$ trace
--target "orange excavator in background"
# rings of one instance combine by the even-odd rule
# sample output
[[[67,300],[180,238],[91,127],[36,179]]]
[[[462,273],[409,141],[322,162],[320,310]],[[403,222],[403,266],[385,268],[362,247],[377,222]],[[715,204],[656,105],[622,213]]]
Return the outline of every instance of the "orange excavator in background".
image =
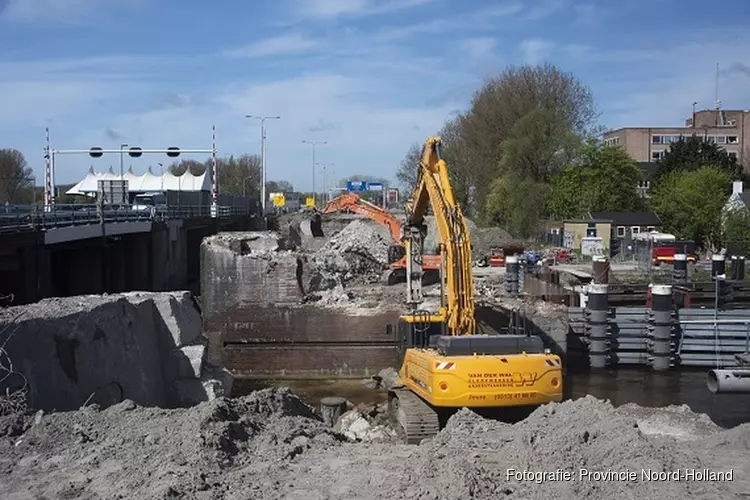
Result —
[[[322,215],[337,212],[350,212],[365,216],[386,227],[389,231],[394,242],[388,253],[391,270],[406,270],[406,256],[404,247],[402,243],[402,227],[400,221],[388,211],[363,199],[355,193],[345,193],[330,200],[321,210]],[[427,271],[439,271],[441,255],[422,255],[422,268]]]

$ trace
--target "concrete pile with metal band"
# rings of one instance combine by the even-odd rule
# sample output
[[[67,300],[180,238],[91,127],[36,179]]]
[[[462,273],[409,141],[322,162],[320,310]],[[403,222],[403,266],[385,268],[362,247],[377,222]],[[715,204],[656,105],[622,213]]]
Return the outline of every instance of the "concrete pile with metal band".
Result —
[[[744,280],[745,274],[745,256],[731,256],[731,279],[739,281]]]
[[[674,255],[674,260],[673,277],[675,281],[683,283],[688,281],[689,275],[688,277],[687,255],[682,253],[678,253]]]
[[[605,256],[600,256],[598,255],[593,257],[592,262],[592,270],[594,278],[594,282],[600,284],[608,284],[609,272],[610,268],[609,261]]]
[[[651,285],[651,308],[649,311],[649,323],[648,327],[651,338],[648,343],[651,365],[653,370],[658,371],[665,371],[669,369],[672,361],[673,354],[672,337],[673,314],[672,287],[669,285]]]
[[[506,279],[505,283],[507,292],[514,295],[519,293],[519,260],[517,256],[514,255],[505,257]]]
[[[586,325],[587,335],[589,342],[589,359],[591,368],[604,368],[608,365],[610,347],[608,321],[608,284],[590,284],[588,291],[588,298],[586,308]]]
[[[726,269],[726,264],[725,255],[716,254],[712,256],[712,260],[711,275],[713,279],[717,276],[725,275]]]

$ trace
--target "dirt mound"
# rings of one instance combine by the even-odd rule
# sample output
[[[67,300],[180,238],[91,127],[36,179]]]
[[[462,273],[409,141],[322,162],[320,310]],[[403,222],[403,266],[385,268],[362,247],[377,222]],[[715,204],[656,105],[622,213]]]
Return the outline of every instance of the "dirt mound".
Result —
[[[642,428],[641,422],[660,422],[687,429],[706,427],[704,417],[683,409],[644,409],[631,404],[623,410],[591,397],[540,407],[522,422],[512,425],[484,419],[466,409],[457,412],[435,438],[418,446],[375,443],[351,443],[317,419],[314,411],[286,389],[268,389],[234,400],[220,399],[183,410],[144,409],[127,400],[102,412],[93,407],[74,412],[0,419],[0,489],[7,498],[59,498],[198,499],[359,498],[364,499],[455,498],[535,500],[656,498],[663,500],[737,498],[750,487],[747,459],[750,427],[746,425],[727,431],[706,428],[688,440],[674,438],[682,433],[654,433]],[[647,480],[641,476],[642,471],[733,471],[733,481]],[[363,440],[376,423],[370,410],[359,408],[347,432]],[[637,479],[622,479],[611,474],[637,473]],[[606,476],[583,475],[582,470]]]
[[[238,399],[219,399],[185,410],[168,410],[139,407],[127,400],[103,411],[90,407],[79,411],[44,415],[22,436],[18,438],[17,423],[8,421],[10,432],[0,439],[0,491],[27,491],[30,497],[83,498],[198,498],[201,491],[225,488],[219,485],[219,476],[229,468],[248,467],[260,462],[280,465],[313,448],[329,448],[345,438],[325,427],[308,407],[286,389],[266,389]]]
[[[478,498],[512,498],[535,499],[558,498],[650,498],[670,499],[693,498],[697,491],[691,483],[673,481],[659,482],[640,481],[641,468],[657,471],[673,471],[683,469],[703,469],[703,464],[696,455],[672,440],[654,440],[640,430],[636,418],[621,414],[610,403],[590,397],[541,407],[520,423],[511,425],[488,421],[465,409],[452,416],[445,429],[433,440],[423,446],[431,459],[422,461],[422,469],[438,476],[453,479],[414,491],[415,496],[439,494],[447,498],[473,497]],[[639,481],[597,480],[580,476],[580,470],[598,471],[637,471]],[[560,469],[573,473],[574,480],[546,480],[535,482],[536,478],[518,479],[508,471],[536,473],[552,473]],[[723,490],[717,485],[700,485],[704,495],[713,494],[718,498]]]

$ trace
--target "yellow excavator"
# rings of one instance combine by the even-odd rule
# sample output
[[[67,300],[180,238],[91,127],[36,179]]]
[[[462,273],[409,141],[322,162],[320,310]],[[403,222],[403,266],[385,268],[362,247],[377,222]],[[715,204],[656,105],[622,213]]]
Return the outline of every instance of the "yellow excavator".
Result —
[[[441,158],[439,137],[430,137],[424,145],[418,167],[418,182],[406,206],[407,217],[403,238],[407,259],[407,312],[399,318],[396,334],[400,368],[397,379],[389,391],[389,412],[401,438],[405,443],[417,443],[436,434],[446,416],[464,406],[477,411],[530,407],[562,400],[562,369],[560,357],[545,349],[541,337],[529,335],[491,335],[478,332],[475,314],[475,294],[471,260],[471,246],[468,228],[451,186],[446,162]],[[422,243],[426,234],[425,217],[430,207],[436,220],[441,252],[441,302],[437,311],[421,309],[424,299],[422,287]],[[393,336],[393,324],[386,329]]]

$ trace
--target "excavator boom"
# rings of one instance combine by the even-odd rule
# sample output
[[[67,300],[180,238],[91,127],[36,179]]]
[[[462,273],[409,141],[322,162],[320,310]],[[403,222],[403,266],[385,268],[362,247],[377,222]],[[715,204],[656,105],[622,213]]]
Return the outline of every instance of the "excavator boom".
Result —
[[[399,376],[388,395],[392,419],[404,441],[415,444],[439,431],[439,413],[467,407],[477,410],[532,406],[562,400],[562,371],[560,358],[545,348],[541,338],[529,335],[487,335],[478,333],[475,315],[475,296],[471,257],[471,242],[464,216],[452,189],[446,163],[440,155],[440,138],[432,137],[425,143],[419,163],[417,184],[407,205],[407,215],[403,239],[407,260],[407,303],[409,310],[400,317],[397,330],[400,364]],[[424,221],[429,209],[436,221],[442,259],[441,304],[437,311],[423,309],[421,277],[423,270],[423,240],[426,233]]]

